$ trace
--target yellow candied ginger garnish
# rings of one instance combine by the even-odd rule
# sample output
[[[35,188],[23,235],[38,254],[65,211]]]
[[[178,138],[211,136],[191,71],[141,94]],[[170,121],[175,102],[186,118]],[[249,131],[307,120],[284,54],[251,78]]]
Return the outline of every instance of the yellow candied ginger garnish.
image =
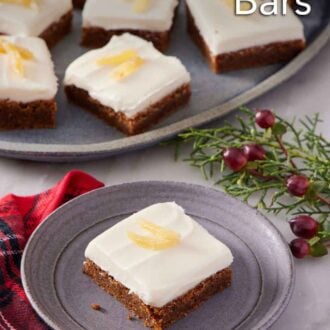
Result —
[[[127,234],[130,240],[131,240],[137,245],[145,249],[152,250],[163,250],[171,248],[177,246],[180,242],[180,235],[174,231],[170,229],[163,227],[157,225],[151,222],[144,220],[138,222],[140,227],[151,234],[147,236],[137,234],[133,232],[128,231]]]
[[[1,38],[0,39],[0,54],[8,54],[10,57],[13,64],[13,68],[15,72],[21,76],[23,76],[25,71],[24,69],[24,65],[23,61],[26,60],[30,60],[34,59],[34,57],[32,53],[28,50],[24,48],[18,46],[12,43],[6,41]]]
[[[14,71],[19,75],[22,76],[24,76],[24,71],[25,73],[22,57],[21,57],[19,52],[15,50],[16,51],[12,51],[11,56],[12,58]]]
[[[136,72],[144,63],[144,60],[140,57],[135,57],[123,63],[118,66],[113,70],[112,75],[116,80],[122,80]]]
[[[37,6],[37,1],[35,0],[0,0],[0,3],[10,4],[14,4],[19,5],[26,7],[33,7]]]
[[[100,65],[119,65],[124,63],[135,58],[139,57],[138,53],[133,49],[129,50],[127,50],[117,55],[110,56],[106,56],[102,58],[101,58],[96,62]]]
[[[251,9],[251,5],[247,2],[240,2],[240,10],[246,11]],[[236,0],[219,0],[221,1],[225,1],[226,4],[232,8],[235,9],[236,4]]]
[[[7,45],[5,46],[10,54],[10,52],[15,52],[19,53],[20,57],[25,60],[33,60],[34,58],[34,56],[30,50],[29,52],[29,50],[11,43],[6,43]],[[0,42],[0,50],[1,48],[1,40]],[[5,52],[6,54],[6,51]]]
[[[131,75],[135,72],[144,64],[144,60],[138,55],[137,51],[133,49],[129,49],[119,54],[111,56],[107,56],[100,58],[97,62],[98,65],[109,65],[115,67],[112,72],[112,77],[117,80],[121,80]]]
[[[134,0],[133,7],[134,12],[139,13],[143,13],[149,10],[151,5],[151,0]]]

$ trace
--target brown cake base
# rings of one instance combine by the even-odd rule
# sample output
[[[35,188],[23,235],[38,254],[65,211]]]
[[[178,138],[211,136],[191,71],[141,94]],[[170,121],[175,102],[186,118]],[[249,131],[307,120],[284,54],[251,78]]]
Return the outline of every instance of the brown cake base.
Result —
[[[88,92],[73,85],[66,86],[65,91],[68,99],[78,105],[96,115],[110,125],[113,126],[128,136],[142,133],[165,117],[174,112],[181,106],[187,104],[190,98],[191,92],[190,85],[187,84],[182,86],[174,92],[163,99],[132,118],[129,118],[124,114],[120,112],[116,112],[111,108],[103,105],[98,101],[92,98],[88,93]]]
[[[220,55],[214,56],[203,38],[188,7],[187,8],[187,25],[188,33],[199,48],[208,61],[212,71],[216,73],[264,66],[281,62],[285,62],[290,60],[300,53],[305,48],[305,44],[304,40],[295,40],[284,42],[278,42],[256,47],[248,48],[238,51],[226,53]]]
[[[45,100],[35,101],[27,103],[21,103],[13,101],[7,100],[0,100],[0,130],[26,129],[49,128],[54,128],[56,124],[56,113],[57,109],[56,104],[54,99],[52,100]]]
[[[197,308],[212,296],[217,293],[221,292],[231,286],[232,272],[231,268],[227,268],[215,274],[202,282],[190,291],[160,308],[153,307],[145,304],[138,296],[129,292],[129,289],[102,270],[90,260],[86,260],[83,267],[83,272],[92,278],[95,283],[118,300],[128,309],[129,313],[144,321],[145,326],[157,330],[161,330],[169,327],[170,325],[183,318],[189,313]]]
[[[71,31],[72,20],[73,16],[73,11],[71,11],[61,17],[60,20],[50,25],[39,37],[45,40],[49,48],[51,48],[54,46]]]
[[[79,9],[83,9],[83,8],[85,4],[86,0],[73,0],[73,4],[74,8]]]
[[[106,30],[101,28],[95,27],[90,27],[82,29],[82,36],[81,45],[90,48],[99,48],[105,46],[110,40],[114,35],[120,35],[124,33],[130,33],[153,43],[156,48],[162,52],[166,50],[169,44],[170,40],[170,30],[162,32],[156,32],[141,30],[124,29],[112,30]]]

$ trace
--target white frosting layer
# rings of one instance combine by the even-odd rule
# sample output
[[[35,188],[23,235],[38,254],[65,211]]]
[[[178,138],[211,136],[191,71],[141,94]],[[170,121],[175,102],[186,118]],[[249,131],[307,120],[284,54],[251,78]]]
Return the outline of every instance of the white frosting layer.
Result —
[[[96,99],[104,105],[110,107],[117,112],[122,112],[128,117],[133,117],[140,112],[159,101],[170,94],[183,85],[190,82],[190,75],[182,64],[177,58],[164,55],[154,48],[151,43],[130,34],[124,34],[120,36],[114,36],[106,46],[100,49],[90,51],[74,61],[67,69],[64,81],[65,85],[74,85],[79,88],[86,90],[92,98]],[[128,77],[119,81],[111,77],[111,71],[115,68],[108,65],[102,66],[97,64],[98,59],[107,56],[117,55],[125,51],[133,49],[136,50],[138,54],[145,62],[138,70]]]
[[[156,307],[161,307],[185,293],[210,276],[230,266],[233,261],[233,257],[229,248],[215,238],[190,217],[185,214],[182,208],[174,203],[168,203],[156,204],[134,214],[103,233],[90,242],[85,252],[85,257],[91,260],[103,270],[130,289],[133,293],[137,294],[144,303]],[[146,220],[163,227],[173,230],[181,236],[181,241],[179,245],[165,250],[157,251],[150,250],[139,247],[128,238],[127,231],[132,231],[145,235],[145,232],[136,224],[140,220]]]
[[[189,9],[202,36],[213,55],[217,55],[240,50],[247,48],[269,44],[275,42],[280,42],[294,40],[304,40],[304,36],[303,25],[290,8],[289,8],[286,16],[279,15],[275,16],[264,16],[260,14],[258,10],[253,14],[248,16],[235,16],[234,7],[229,6],[225,0],[186,0]]]
[[[72,0],[37,0],[37,7],[27,7],[22,5],[5,3],[0,3],[0,33],[11,35],[34,36],[38,36],[52,24],[58,21],[61,17],[72,9]]]
[[[87,1],[83,10],[83,27],[99,27],[107,30],[126,29],[144,30],[153,31],[166,31],[170,29],[172,25],[175,9],[178,4],[178,0],[151,0],[150,8],[146,11],[140,13],[133,10],[133,1],[121,0],[87,0]]]
[[[32,53],[34,58],[30,60],[24,60],[23,63],[25,72],[22,77],[13,70],[13,65],[12,58],[7,54],[0,54],[0,99],[7,99],[19,102],[30,102],[38,100],[49,100],[55,97],[57,90],[57,79],[54,72],[54,67],[51,56],[46,44],[42,39],[35,37],[5,36],[7,37],[0,37],[4,40],[26,49]]]

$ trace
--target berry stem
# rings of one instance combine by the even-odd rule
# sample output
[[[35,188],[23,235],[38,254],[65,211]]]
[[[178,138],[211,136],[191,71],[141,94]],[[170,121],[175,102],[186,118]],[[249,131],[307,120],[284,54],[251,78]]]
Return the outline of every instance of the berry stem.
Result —
[[[330,200],[327,199],[318,194],[317,197],[317,199],[326,205],[330,206]]]
[[[281,137],[278,135],[276,135],[276,139],[281,149],[285,155],[287,159],[288,159],[291,165],[294,169],[297,169],[297,167],[295,163],[292,159],[289,160],[289,153],[284,144]]]
[[[263,174],[256,170],[252,169],[251,169],[247,171],[250,172],[248,173],[258,178],[265,179],[263,180],[269,181],[275,180],[279,179],[275,176],[268,176]]]

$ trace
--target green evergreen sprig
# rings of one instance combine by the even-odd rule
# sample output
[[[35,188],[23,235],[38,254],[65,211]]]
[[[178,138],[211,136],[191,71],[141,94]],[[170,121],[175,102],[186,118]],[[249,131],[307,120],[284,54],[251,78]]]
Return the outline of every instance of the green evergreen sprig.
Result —
[[[236,118],[236,125],[226,122],[221,128],[197,129],[193,128],[179,135],[176,140],[176,158],[182,153],[180,146],[185,143],[192,149],[184,160],[191,165],[200,169],[206,179],[213,178],[216,184],[220,184],[228,194],[240,198],[254,207],[276,214],[282,213],[294,215],[307,215],[315,218],[319,223],[317,235],[310,240],[311,254],[317,256],[327,254],[324,246],[330,238],[330,143],[325,137],[318,133],[318,126],[321,122],[319,114],[290,122],[276,115],[276,122],[267,129],[261,129],[256,122],[256,112],[246,107],[242,107]],[[265,149],[265,158],[249,162],[240,170],[234,171],[227,167],[224,152],[230,148],[240,149],[249,144],[255,144]],[[308,189],[301,198],[289,194],[287,180],[293,176],[302,176],[308,179]],[[314,251],[315,246],[320,248]]]

